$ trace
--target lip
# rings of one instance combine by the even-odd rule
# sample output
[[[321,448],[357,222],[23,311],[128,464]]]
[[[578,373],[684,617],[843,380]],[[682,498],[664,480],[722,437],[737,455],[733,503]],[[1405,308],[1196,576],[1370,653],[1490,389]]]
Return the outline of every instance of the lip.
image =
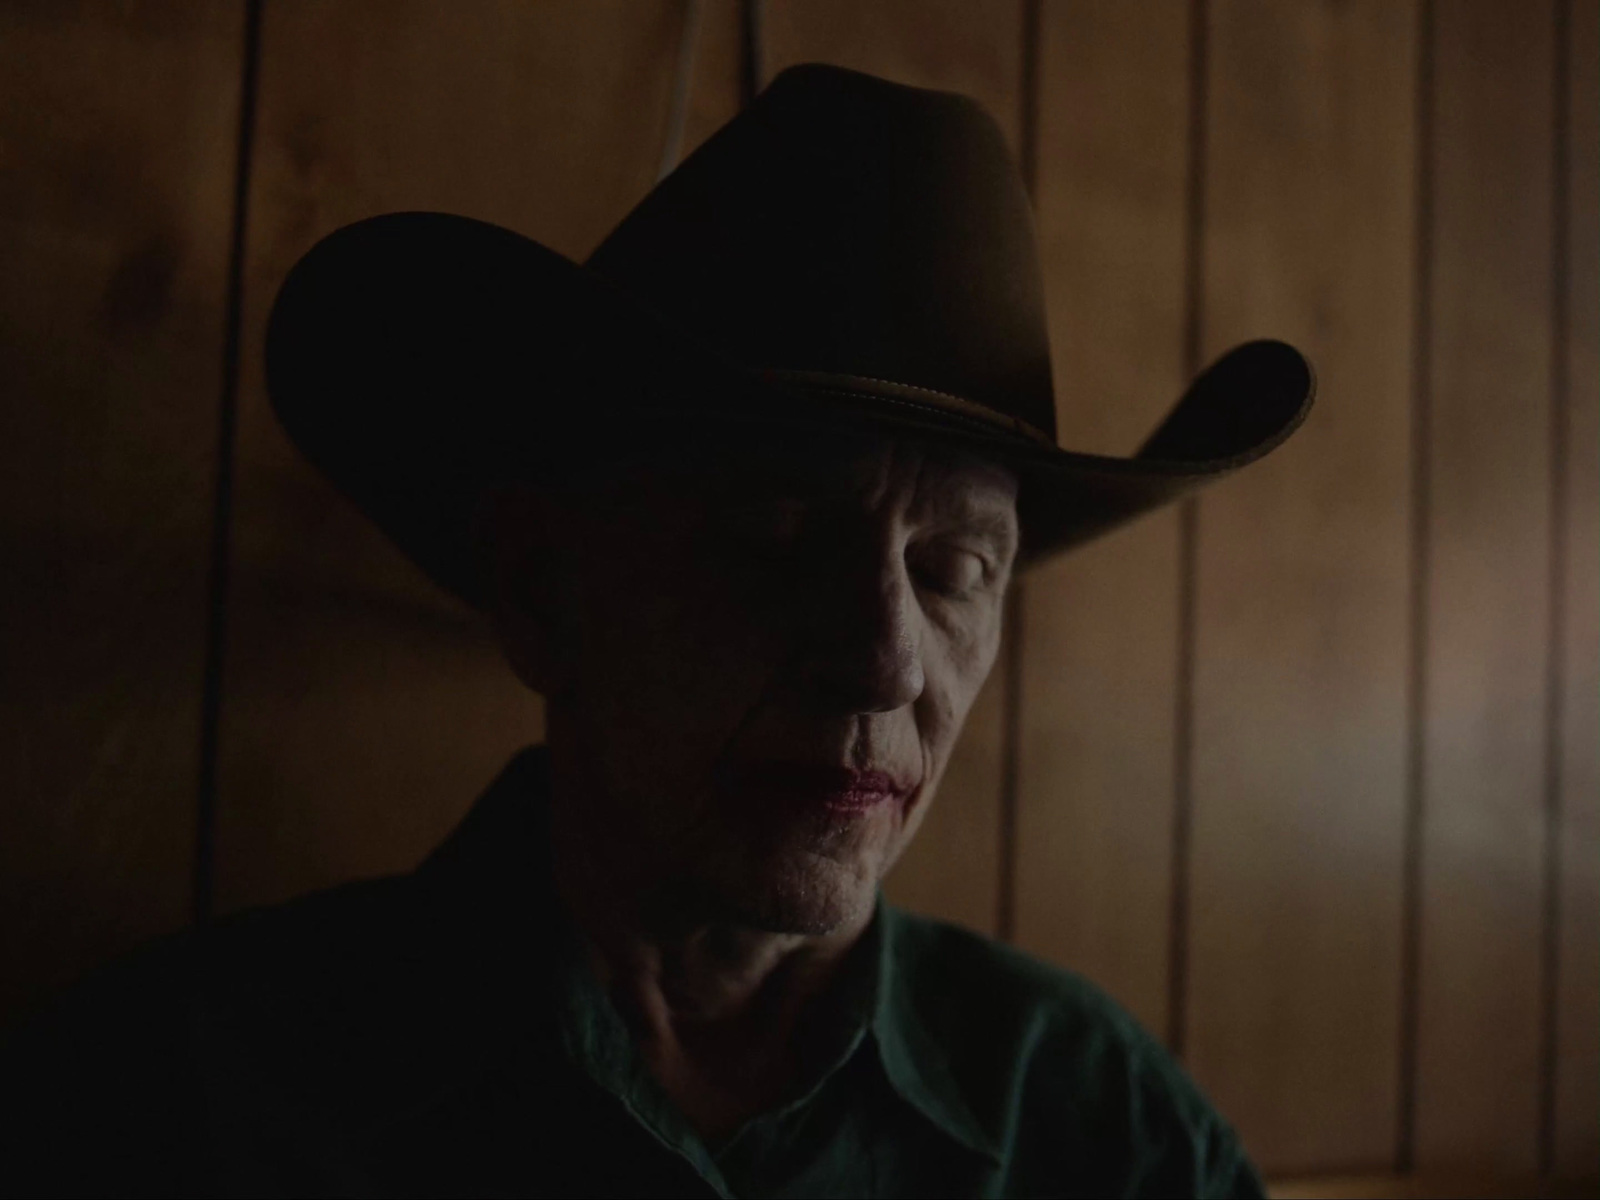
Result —
[[[768,798],[813,811],[819,810],[842,816],[864,815],[886,805],[904,802],[914,791],[914,786],[898,781],[891,773],[880,770],[775,762],[743,765],[731,772],[727,781],[736,792],[746,797]]]

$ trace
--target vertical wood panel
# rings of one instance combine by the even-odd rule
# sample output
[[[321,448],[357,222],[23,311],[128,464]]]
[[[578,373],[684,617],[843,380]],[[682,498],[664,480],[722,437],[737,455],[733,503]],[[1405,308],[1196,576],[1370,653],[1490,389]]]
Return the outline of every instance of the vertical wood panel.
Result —
[[[1536,1167],[1548,569],[1552,130],[1552,8],[1547,2],[1504,5],[1477,0],[1436,6],[1432,413],[1430,537],[1417,1132],[1417,1163],[1421,1167],[1470,1166],[1531,1174]]]
[[[1394,1140],[1407,614],[1407,414],[1412,282],[1414,10],[1387,0],[1285,5],[1263,0],[1218,0],[1212,5],[1203,326],[1208,355],[1251,336],[1281,336],[1305,349],[1318,367],[1320,401],[1307,426],[1274,456],[1208,492],[1200,503],[1196,579],[1190,1065],[1268,1172],[1387,1164]]]
[[[0,1023],[91,964],[188,920],[209,536],[242,27],[238,4],[0,7],[0,242],[7,248],[0,278],[0,575],[0,965]]]
[[[376,532],[298,459],[270,415],[261,381],[260,348],[265,318],[282,275],[317,238],[346,222],[392,209],[442,209],[503,223],[572,256],[583,256],[654,182],[682,19],[681,4],[568,1],[535,5],[507,1],[457,7],[423,3],[275,3],[267,6],[246,307],[247,352],[241,401],[235,583],[224,711],[218,872],[221,909],[276,899],[341,879],[407,868],[443,836],[514,749],[541,736],[541,708],[502,665],[484,627],[431,589]]]
[[[981,102],[1008,133],[1015,153],[1020,126],[1021,8],[1017,0],[891,0],[867,5],[845,0],[769,0],[766,13],[768,71],[773,74],[794,62],[830,62],[909,84],[963,92]],[[994,931],[999,867],[999,807],[1004,739],[1002,718],[1005,651],[974,706],[934,804],[917,837],[889,879],[886,894],[897,904],[986,932]]]
[[[1600,6],[1589,0],[1566,0],[1570,5],[1567,153],[1569,168],[1566,269],[1568,273],[1567,410],[1564,442],[1566,495],[1564,628],[1562,632],[1565,689],[1561,735],[1562,832],[1556,1083],[1555,1170],[1566,1177],[1593,1179],[1600,1175],[1600,753],[1600,506]]]
[[[740,92],[742,55],[741,34],[741,0],[700,0],[702,13],[699,33],[696,42],[689,110],[685,126],[683,153],[684,158],[739,111],[741,97]]]
[[[1044,567],[1025,580],[1016,931],[1022,948],[1087,974],[1154,1030],[1165,1026],[1172,777],[1172,740],[1177,624],[1177,513],[1170,509]],[[1037,208],[1051,327],[1060,441],[1068,448],[1123,455],[1134,451],[1182,390],[1188,39],[1187,5],[1180,0],[1138,4],[1096,0],[1045,8],[1042,33]]]

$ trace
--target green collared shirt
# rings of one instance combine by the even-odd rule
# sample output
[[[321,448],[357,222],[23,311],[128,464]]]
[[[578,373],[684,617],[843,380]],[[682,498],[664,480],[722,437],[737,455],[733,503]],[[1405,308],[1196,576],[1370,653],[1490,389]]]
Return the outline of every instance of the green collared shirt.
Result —
[[[665,1151],[686,1161],[717,1197],[1037,1196],[1086,1195],[1257,1197],[1264,1191],[1236,1138],[1167,1054],[1123,1011],[1089,983],[954,927],[900,912],[879,899],[868,933],[847,961],[834,999],[846,1016],[836,1052],[813,1067],[810,1086],[781,1108],[749,1120],[722,1144],[713,1147],[695,1133],[645,1067],[622,1019],[571,941],[555,975],[559,1037],[574,1066],[620,1102]]]
[[[961,929],[878,906],[867,934],[847,959],[828,1001],[841,1018],[834,1052],[811,1065],[805,1092],[711,1147],[695,1133],[646,1070],[623,1020],[594,976],[550,886],[545,757],[537,749],[517,756],[452,837],[412,874],[336,888],[155,946],[87,982],[0,1050],[0,1194],[335,1196],[839,1196],[1261,1196],[1260,1183],[1229,1129],[1159,1045],[1105,995],[1081,978]]]

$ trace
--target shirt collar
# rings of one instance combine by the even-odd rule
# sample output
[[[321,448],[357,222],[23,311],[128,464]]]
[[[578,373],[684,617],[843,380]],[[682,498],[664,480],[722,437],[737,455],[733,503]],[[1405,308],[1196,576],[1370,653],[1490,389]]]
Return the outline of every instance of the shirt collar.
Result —
[[[560,927],[551,947],[552,999],[557,1035],[568,1060],[626,1107],[637,1122],[667,1150],[685,1159],[720,1196],[732,1195],[708,1148],[649,1073],[619,1013],[585,961],[582,943],[571,926]]]

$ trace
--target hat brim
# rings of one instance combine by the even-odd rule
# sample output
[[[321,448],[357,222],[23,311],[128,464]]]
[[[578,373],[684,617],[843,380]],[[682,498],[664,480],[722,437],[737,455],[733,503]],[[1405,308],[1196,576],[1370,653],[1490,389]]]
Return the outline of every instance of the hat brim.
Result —
[[[484,488],[527,477],[604,442],[632,423],[863,427],[948,441],[1006,464],[1018,477],[1024,566],[1087,541],[1261,457],[1288,437],[1309,412],[1315,389],[1313,371],[1299,351],[1279,341],[1256,341],[1231,350],[1198,377],[1136,457],[1122,458],[1066,451],[944,405],[918,403],[914,393],[799,383],[726,361],[665,315],[648,309],[582,266],[527,238],[491,224],[440,213],[397,213],[349,225],[323,239],[289,272],[269,320],[265,358],[269,400],[300,451],[439,585],[475,607],[482,602],[471,524]]]

